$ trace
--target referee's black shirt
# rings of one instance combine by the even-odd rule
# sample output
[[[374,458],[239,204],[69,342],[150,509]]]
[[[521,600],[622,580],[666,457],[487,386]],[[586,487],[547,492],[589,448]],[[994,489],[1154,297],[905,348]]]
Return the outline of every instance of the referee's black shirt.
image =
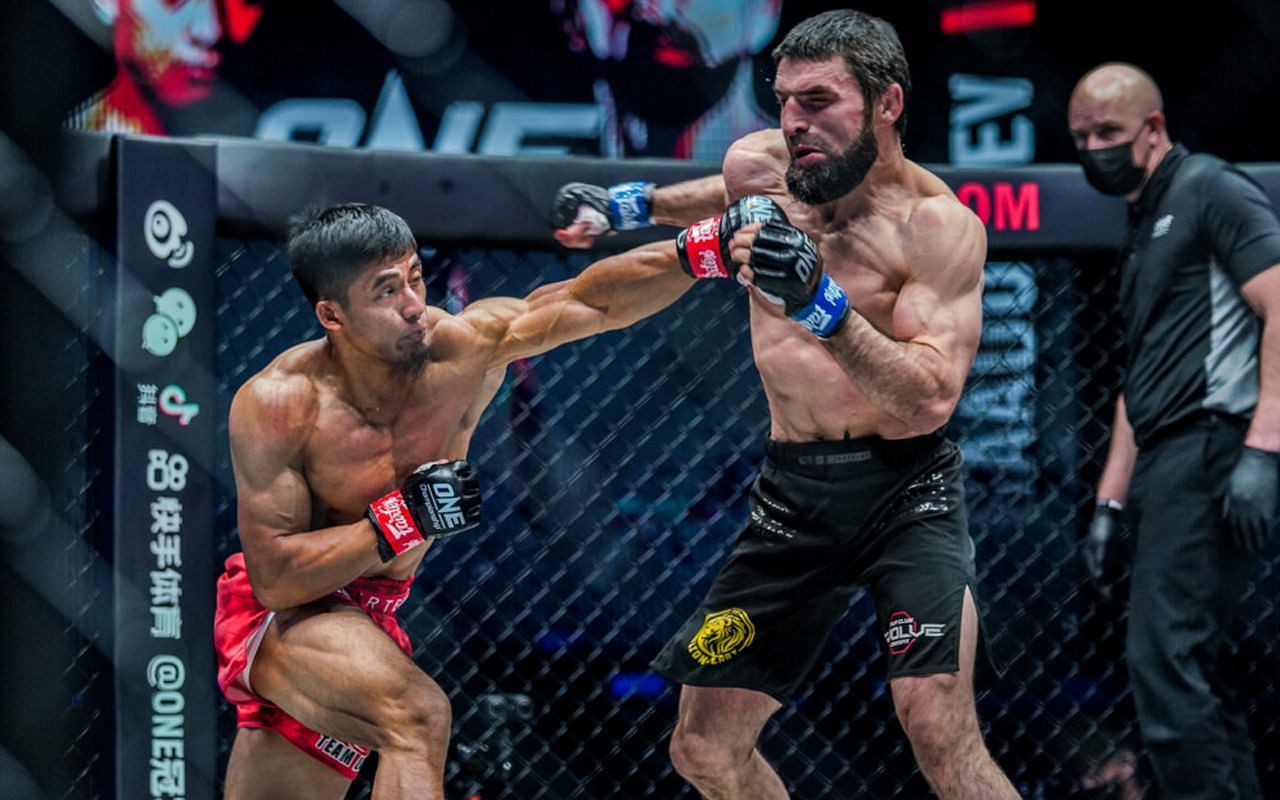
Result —
[[[1124,390],[1127,414],[1140,448],[1167,429],[1207,410],[1249,418],[1258,400],[1259,319],[1241,296],[1238,289],[1251,278],[1280,261],[1280,223],[1264,191],[1240,170],[1215,156],[1195,154],[1176,144],[1164,157],[1129,213],[1129,236],[1122,258],[1121,298],[1128,356]]]

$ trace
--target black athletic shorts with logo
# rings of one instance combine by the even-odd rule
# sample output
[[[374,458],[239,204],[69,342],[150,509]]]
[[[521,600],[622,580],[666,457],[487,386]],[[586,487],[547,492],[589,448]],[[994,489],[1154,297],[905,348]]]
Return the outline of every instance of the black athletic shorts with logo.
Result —
[[[940,431],[923,437],[891,441],[875,438],[805,443],[766,442],[766,460],[750,494],[751,520],[699,608],[667,644],[652,664],[661,674],[684,685],[753,688],[786,703],[813,666],[829,634],[861,586],[868,586],[876,602],[879,639],[887,658],[889,678],[958,671],[959,632],[964,592],[968,587],[976,600],[973,543],[969,537],[959,449]]]

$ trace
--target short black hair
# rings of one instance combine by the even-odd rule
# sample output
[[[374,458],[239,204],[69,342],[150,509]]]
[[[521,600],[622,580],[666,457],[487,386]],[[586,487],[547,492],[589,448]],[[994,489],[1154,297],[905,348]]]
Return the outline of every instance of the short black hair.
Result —
[[[347,293],[354,278],[367,267],[393,259],[417,250],[416,240],[404,219],[387,209],[370,204],[348,203],[323,208],[313,207],[292,218],[288,236],[287,255],[293,276],[304,294],[313,305],[322,299],[347,300]]]
[[[880,98],[892,83],[902,86],[905,108],[894,124],[899,135],[904,134],[906,122],[906,101],[911,92],[911,82],[907,60],[895,28],[884,20],[852,9],[842,9],[822,13],[804,20],[791,29],[772,53],[775,64],[786,58],[806,60],[823,60],[837,56],[843,59],[850,74],[858,83],[868,107]]]

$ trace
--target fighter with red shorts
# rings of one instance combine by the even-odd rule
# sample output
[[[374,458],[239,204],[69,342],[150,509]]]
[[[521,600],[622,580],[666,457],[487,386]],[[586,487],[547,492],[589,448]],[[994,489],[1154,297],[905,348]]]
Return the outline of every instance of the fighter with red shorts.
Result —
[[[218,683],[225,696],[236,706],[238,727],[274,730],[306,753],[350,780],[355,778],[370,752],[367,747],[326,736],[306,727],[273,704],[255,695],[249,680],[252,664],[263,635],[275,614],[257,601],[250,584],[242,552],[227,558],[226,568],[217,585],[217,613],[214,633],[218,664]],[[409,596],[412,579],[368,578],[361,577],[329,596],[333,601],[361,609],[381,628],[389,634],[405,655],[412,657],[412,646],[396,615]]]
[[[475,426],[501,385],[507,365],[575,339],[622,327],[664,307],[694,283],[681,270],[673,243],[646,246],[594,264],[574,279],[541,287],[525,298],[481,298],[455,315],[428,305],[415,237],[402,218],[375,206],[348,204],[310,213],[295,224],[287,246],[290,265],[326,336],[286,350],[239,389],[230,409],[229,429],[242,553],[231,558],[219,582],[215,637],[221,686],[240,719],[225,782],[226,799],[341,798],[370,751],[379,752],[372,797],[440,800],[452,711],[445,691],[413,663],[407,638],[395,619],[432,539],[476,526],[480,494],[465,458]]]

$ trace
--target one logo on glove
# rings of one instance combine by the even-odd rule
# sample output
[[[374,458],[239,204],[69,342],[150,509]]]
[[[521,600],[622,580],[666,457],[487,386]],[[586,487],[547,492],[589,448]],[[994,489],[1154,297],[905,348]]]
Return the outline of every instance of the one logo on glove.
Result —
[[[817,264],[816,254],[801,250],[797,255],[795,264],[797,274],[801,280],[807,284]]]
[[[407,536],[416,534],[417,528],[409,519],[409,510],[402,496],[398,493],[393,493],[374,503],[373,510],[383,531],[397,542]],[[413,542],[407,547],[412,547],[422,542]]]
[[[688,651],[695,661],[704,666],[712,666],[727,662],[753,642],[755,634],[755,628],[746,611],[740,608],[731,608],[707,614],[703,624],[688,645]]]
[[[906,653],[916,641],[922,638],[941,638],[944,634],[946,625],[933,623],[917,623],[912,615],[904,611],[896,611],[890,617],[884,637],[890,653],[894,655],[901,655]]]
[[[460,507],[461,497],[457,495],[452,485],[445,483],[431,483],[430,488],[430,495],[427,494],[427,486],[422,486],[423,504],[427,509],[432,521],[432,526],[435,530],[442,531],[463,526],[465,522],[465,516]]]

